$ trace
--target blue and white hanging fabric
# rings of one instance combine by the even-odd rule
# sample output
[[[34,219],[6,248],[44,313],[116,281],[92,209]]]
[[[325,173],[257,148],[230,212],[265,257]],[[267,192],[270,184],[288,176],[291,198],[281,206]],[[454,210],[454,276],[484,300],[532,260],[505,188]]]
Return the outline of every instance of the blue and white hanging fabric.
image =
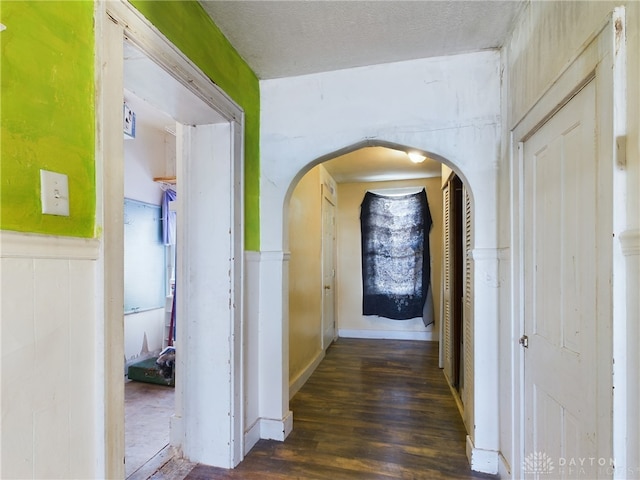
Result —
[[[425,190],[418,193],[402,196],[383,196],[367,191],[361,207],[363,305],[363,315],[376,315],[392,319],[401,320],[423,317],[425,325],[433,322],[433,316],[427,310],[434,308],[429,304],[430,276],[429,233],[432,223]]]
[[[163,194],[162,201],[162,225],[163,243],[166,245],[176,245],[176,212],[170,210],[170,202],[175,201],[176,199],[176,192],[171,189],[166,189]]]

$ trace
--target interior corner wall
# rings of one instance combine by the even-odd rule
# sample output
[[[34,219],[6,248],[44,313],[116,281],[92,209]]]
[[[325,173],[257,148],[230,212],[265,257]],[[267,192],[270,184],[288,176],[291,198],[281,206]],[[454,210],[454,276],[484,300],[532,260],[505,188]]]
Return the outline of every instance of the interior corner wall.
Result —
[[[511,155],[508,143],[510,132],[536,102],[550,87],[563,70],[593,36],[598,33],[616,7],[623,5],[626,10],[626,102],[627,109],[625,138],[626,160],[626,206],[625,232],[631,239],[634,246],[627,251],[626,321],[622,331],[617,334],[627,342],[629,357],[623,362],[616,361],[616,370],[623,365],[622,375],[616,374],[616,382],[626,378],[624,387],[630,400],[625,418],[630,434],[621,436],[614,431],[614,445],[619,445],[625,452],[616,454],[616,470],[626,462],[631,471],[621,470],[622,479],[630,472],[636,477],[640,471],[640,444],[637,433],[640,429],[640,419],[637,400],[640,389],[638,373],[640,360],[636,352],[640,337],[640,332],[636,326],[640,308],[637,293],[638,287],[640,216],[640,55],[640,3],[633,1],[603,1],[599,2],[529,2],[518,19],[511,37],[506,43],[502,52],[503,75],[502,90],[503,127],[502,131],[503,145],[500,163],[498,232],[501,246],[504,250],[505,267],[501,267],[501,279],[510,284],[509,250],[512,210],[518,205],[511,205],[509,196]],[[501,297],[501,318],[512,319],[500,328],[500,399],[504,399],[500,406],[500,449],[508,467],[514,475],[519,471],[517,447],[519,440],[513,436],[520,420],[514,416],[512,399],[517,392],[512,382],[517,365],[516,344],[513,340],[521,335],[517,321],[518,312],[511,311],[512,299]],[[516,296],[516,285],[501,290],[503,295]]]
[[[339,335],[424,340],[438,340],[438,333],[441,323],[440,319],[442,250],[442,193],[440,176],[425,179],[379,182],[353,183],[338,183],[337,236],[337,298],[336,313]],[[362,311],[362,272],[361,249],[360,208],[365,193],[369,190],[406,187],[425,187],[433,223],[429,236],[431,260],[431,285],[433,296],[435,324],[425,328],[422,318],[399,321],[376,316],[363,316]]]
[[[322,353],[322,220],[321,215],[322,199],[320,166],[316,166],[303,177],[294,190],[289,203],[289,248],[290,252],[289,271],[289,381],[290,385],[303,375]]]

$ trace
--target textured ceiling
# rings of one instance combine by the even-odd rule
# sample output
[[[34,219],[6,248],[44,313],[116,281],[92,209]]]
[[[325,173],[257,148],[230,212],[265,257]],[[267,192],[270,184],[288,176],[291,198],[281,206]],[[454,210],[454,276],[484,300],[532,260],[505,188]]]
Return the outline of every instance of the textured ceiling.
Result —
[[[360,66],[492,49],[502,45],[524,0],[502,1],[459,1],[349,0],[345,1],[321,0],[272,1],[268,0],[234,0],[230,1],[202,0],[201,4],[231,43],[261,79],[267,79],[321,72]]]
[[[527,0],[464,0],[442,1],[418,0],[411,1],[397,0],[200,0],[205,10],[260,79],[269,79],[438,56],[472,52],[501,47],[510,33],[514,20]],[[417,165],[409,162],[405,153],[376,146],[355,151],[323,164],[338,182],[380,181],[434,176],[439,174],[440,165],[432,159]]]

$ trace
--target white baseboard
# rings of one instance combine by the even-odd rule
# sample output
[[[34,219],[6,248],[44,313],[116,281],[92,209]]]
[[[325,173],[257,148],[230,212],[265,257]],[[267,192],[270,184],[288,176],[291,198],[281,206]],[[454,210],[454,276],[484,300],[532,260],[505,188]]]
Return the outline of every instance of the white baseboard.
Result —
[[[466,449],[467,458],[468,458],[471,470],[478,472],[496,475],[498,473],[499,457],[499,452],[492,450],[476,449],[470,436],[467,436]]]
[[[289,399],[293,398],[293,397],[307,381],[313,373],[324,358],[325,356],[325,351],[321,350],[300,374],[290,383],[289,388]]]
[[[380,339],[408,340],[429,341],[438,341],[437,335],[430,331],[425,332],[421,331],[412,331],[364,330],[340,329],[338,331],[338,336],[344,338]]]
[[[293,414],[290,410],[283,419],[275,420],[277,419],[260,418],[260,439],[270,439],[282,441],[289,435],[293,428]]]
[[[254,423],[244,434],[244,455],[246,456],[248,453],[255,445],[260,439],[260,421],[258,418]]]

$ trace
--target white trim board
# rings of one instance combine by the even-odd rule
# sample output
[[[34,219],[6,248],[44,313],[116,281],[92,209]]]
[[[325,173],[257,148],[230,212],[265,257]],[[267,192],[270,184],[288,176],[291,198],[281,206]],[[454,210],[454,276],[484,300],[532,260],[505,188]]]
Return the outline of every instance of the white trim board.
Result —
[[[293,429],[293,413],[289,410],[283,419],[260,418],[260,437],[263,439],[269,439],[281,441],[284,441]]]
[[[433,331],[420,332],[422,331],[402,331],[380,330],[364,330],[338,329],[338,337],[347,338],[376,339],[412,340],[423,341],[438,341],[437,335],[435,335]]]
[[[251,450],[261,438],[260,427],[261,429],[261,419],[258,418],[244,433],[244,449],[246,453]]]
[[[107,14],[114,22],[123,26],[127,34],[126,39],[136,46],[149,58],[177,81],[227,120],[239,123],[243,122],[243,109],[237,104],[197,66],[189,59],[162,33],[154,26],[133,6],[124,0],[118,2],[110,2],[106,10]],[[212,119],[211,123],[218,123]]]
[[[472,470],[495,475],[499,472],[500,456],[498,451],[479,449],[475,447],[472,438],[467,434],[466,441],[466,453]]]
[[[639,228],[634,230],[627,230],[623,232],[619,235],[619,239],[623,255],[627,257],[632,256],[636,256],[640,255],[640,232]]]
[[[0,234],[0,257],[9,258],[67,259],[84,260],[95,260],[99,257],[100,243],[99,239],[94,239],[43,235],[2,230]]]

